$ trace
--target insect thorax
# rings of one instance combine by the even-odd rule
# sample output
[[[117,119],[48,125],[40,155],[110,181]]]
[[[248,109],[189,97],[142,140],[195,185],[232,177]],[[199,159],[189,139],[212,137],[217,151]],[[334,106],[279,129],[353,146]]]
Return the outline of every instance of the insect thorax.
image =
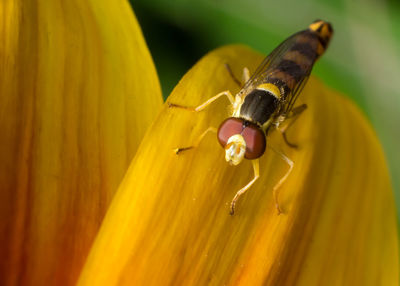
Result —
[[[275,94],[270,91],[263,89],[256,88],[252,91],[246,96],[242,105],[240,109],[240,116],[257,124],[261,126],[270,119],[271,115],[273,115],[277,110],[279,106],[280,100]]]

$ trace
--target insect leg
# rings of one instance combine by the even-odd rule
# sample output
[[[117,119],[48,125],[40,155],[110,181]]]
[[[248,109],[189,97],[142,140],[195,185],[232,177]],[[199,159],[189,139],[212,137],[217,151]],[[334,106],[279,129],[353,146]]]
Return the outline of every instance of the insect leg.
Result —
[[[242,77],[243,83],[240,82],[233,73],[232,69],[231,69],[229,64],[225,63],[225,66],[228,71],[228,72],[233,80],[240,88],[243,87],[244,83],[245,83],[249,80],[250,76],[250,73],[248,68],[243,68],[243,72]]]
[[[307,106],[306,104],[303,104],[299,106],[292,109],[290,113],[284,118],[287,119],[291,119],[291,120],[287,125],[282,128],[278,128],[282,135],[284,140],[287,145],[293,148],[297,148],[298,146],[295,144],[291,143],[288,141],[286,133],[290,126],[292,126],[297,119],[298,119],[300,114],[305,110],[306,110]]]
[[[252,162],[254,173],[254,178],[245,186],[237,192],[233,199],[231,203],[230,210],[230,214],[233,215],[235,210],[235,206],[236,202],[240,196],[248,190],[259,177],[259,159],[255,159],[257,160],[252,160]]]
[[[248,68],[246,67],[243,68],[243,73],[242,78],[244,83],[246,83],[250,78],[250,72]]]
[[[242,84],[236,77],[233,73],[233,72],[229,64],[227,63],[224,64],[224,65],[234,82],[240,87],[242,86]]]
[[[210,132],[216,133],[217,131],[217,129],[213,127],[210,127],[207,129],[200,135],[192,146],[185,147],[179,148],[174,149],[174,151],[177,155],[184,151],[192,149],[198,146],[205,136],[206,135]]]
[[[205,102],[196,107],[190,107],[179,105],[172,103],[168,102],[168,106],[170,107],[186,109],[193,112],[199,112],[206,108],[209,105],[222,96],[225,95],[227,96],[231,104],[235,103],[234,102],[234,98],[230,91],[226,90],[228,91],[224,91],[212,97]]]
[[[282,213],[282,211],[280,207],[278,199],[278,195],[279,189],[281,186],[286,180],[290,174],[293,168],[294,164],[294,162],[281,152],[273,148],[272,146],[268,145],[269,149],[270,148],[276,153],[289,165],[289,169],[287,171],[284,176],[282,176],[278,183],[274,186],[273,190],[273,194],[275,202],[275,205],[278,212],[278,215]]]

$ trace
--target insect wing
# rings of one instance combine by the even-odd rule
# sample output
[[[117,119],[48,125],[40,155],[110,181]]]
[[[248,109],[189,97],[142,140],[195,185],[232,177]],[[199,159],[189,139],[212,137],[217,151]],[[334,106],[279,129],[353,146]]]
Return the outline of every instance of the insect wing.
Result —
[[[280,62],[286,52],[288,52],[293,45],[296,41],[296,36],[302,32],[298,32],[288,38],[283,42],[268,55],[261,63],[257,68],[250,78],[245,84],[240,92],[241,96],[246,95],[259,85],[265,82],[267,78]]]
[[[292,66],[282,66],[281,64],[285,54],[289,52],[296,43],[298,34],[303,33],[303,31],[301,31],[291,36],[283,42],[266,57],[263,61],[258,67],[254,73],[246,83],[240,93],[241,96],[245,96],[248,94],[259,85],[266,82],[270,78],[276,73],[280,71],[276,69],[280,64],[279,69],[290,69]],[[301,74],[293,76],[298,78],[297,81],[289,93],[285,95],[283,99],[281,113],[285,114],[291,111],[298,97],[305,85],[308,79],[312,69],[313,65],[310,65],[306,70],[302,70]]]
[[[290,112],[293,108],[296,101],[298,97],[305,85],[308,80],[309,76],[311,72],[311,68],[308,72],[308,74],[301,79],[294,87],[294,88],[289,94],[287,98],[281,113],[284,114],[286,114]]]

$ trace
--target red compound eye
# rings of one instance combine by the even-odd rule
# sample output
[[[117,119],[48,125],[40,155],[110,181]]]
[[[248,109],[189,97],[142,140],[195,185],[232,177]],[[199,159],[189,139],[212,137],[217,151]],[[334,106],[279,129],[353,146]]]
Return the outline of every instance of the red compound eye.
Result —
[[[244,137],[246,144],[246,149],[245,158],[248,159],[255,159],[260,157],[264,154],[266,147],[266,140],[264,132],[256,125],[251,123],[242,131],[242,136]]]
[[[254,159],[258,158],[264,154],[266,146],[266,139],[264,134],[262,130],[255,124],[248,122],[243,119],[231,117],[222,122],[219,128],[218,133],[218,140],[224,149],[230,137],[237,134],[241,134],[244,138],[246,143],[246,148],[245,159]]]
[[[230,137],[237,134],[241,134],[241,133],[243,129],[243,120],[238,118],[236,118],[230,117],[232,118],[228,118],[224,121],[221,124],[218,131],[218,139],[222,147],[225,148],[226,144]]]

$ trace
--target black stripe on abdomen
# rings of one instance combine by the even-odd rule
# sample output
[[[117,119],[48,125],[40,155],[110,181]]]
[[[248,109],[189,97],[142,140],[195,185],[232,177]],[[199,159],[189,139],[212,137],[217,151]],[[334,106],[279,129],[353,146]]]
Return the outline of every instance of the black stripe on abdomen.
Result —
[[[327,47],[329,40],[330,39],[325,39],[319,36],[318,35],[318,39],[322,46],[324,50],[325,51]]]
[[[313,62],[317,59],[318,55],[316,49],[312,47],[309,43],[296,43],[289,49],[292,51],[297,51],[304,55],[305,56],[311,61]]]
[[[287,60],[283,59],[277,66],[276,69],[289,75],[295,80],[297,81],[304,76],[305,72],[301,67],[300,65],[299,65],[295,62],[291,60]]]

